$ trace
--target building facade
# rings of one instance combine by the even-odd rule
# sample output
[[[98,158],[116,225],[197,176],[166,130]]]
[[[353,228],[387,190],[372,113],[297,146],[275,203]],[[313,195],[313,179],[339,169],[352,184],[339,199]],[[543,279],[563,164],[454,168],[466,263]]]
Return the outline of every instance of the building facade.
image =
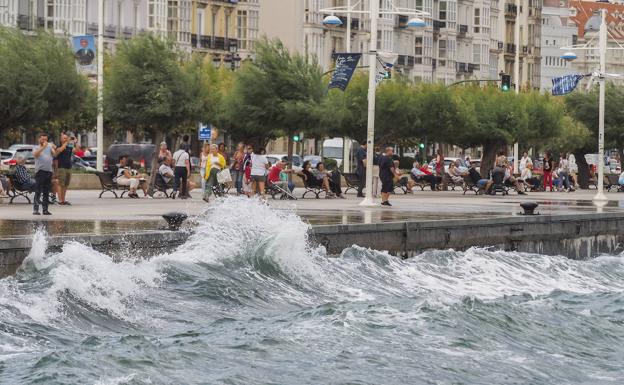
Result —
[[[577,40],[578,27],[570,20],[570,8],[567,0],[544,0],[544,6],[542,12],[542,25],[541,40],[542,48],[541,79],[540,90],[551,91],[553,78],[575,73],[572,62],[561,59],[562,52],[561,47],[568,46],[575,44]]]
[[[503,36],[500,28],[501,8],[499,0],[394,0],[393,4],[400,8],[410,8],[425,11],[430,15],[425,17],[426,27],[414,30],[407,28],[408,15],[381,15],[378,28],[378,50],[398,54],[396,70],[411,78],[429,82],[442,82],[449,84],[460,80],[475,79],[497,79],[503,50]],[[321,23],[327,14],[320,9],[347,5],[347,0],[305,0],[299,1],[261,0],[260,33],[272,37],[279,37],[289,49],[309,55],[314,55],[323,69],[327,70],[333,66],[332,53],[346,51],[346,16],[337,14],[344,24],[338,27],[326,27]],[[367,14],[354,14],[351,23],[351,51],[367,53],[369,44],[370,19]],[[369,0],[362,0],[355,9],[362,11],[370,9]],[[390,9],[392,4],[387,0],[380,0],[381,9]],[[364,54],[361,66],[368,66],[368,57]],[[359,3],[353,0],[352,4]]]
[[[190,47],[191,41],[191,20],[192,0],[104,0],[104,32],[105,42],[107,46],[113,45],[117,39],[125,39],[136,35],[141,32],[148,31],[172,38],[182,47]],[[34,31],[41,28],[51,31],[59,35],[67,35],[98,34],[98,0],[0,0],[0,25],[12,26],[28,31]]]
[[[596,50],[584,51],[576,51],[578,58],[572,62],[573,73],[578,73],[587,74],[598,70],[599,66],[598,41],[597,33],[585,32],[584,26],[591,16],[600,9],[607,9],[608,39],[608,47],[615,49],[607,50],[606,61],[607,73],[623,75],[619,77],[609,77],[608,80],[620,85],[624,85],[624,49],[618,49],[620,45],[624,45],[624,4],[620,3],[615,4],[594,2],[575,0],[570,0],[571,19],[576,25],[578,33],[578,44],[583,44],[589,42],[591,47],[596,47]]]
[[[217,64],[227,61],[231,63],[233,58],[242,59],[249,57],[252,53],[255,41],[258,37],[258,31],[260,0],[249,0],[245,1],[231,0],[195,0],[192,6],[192,30],[191,41],[193,50],[199,52],[211,55]]]

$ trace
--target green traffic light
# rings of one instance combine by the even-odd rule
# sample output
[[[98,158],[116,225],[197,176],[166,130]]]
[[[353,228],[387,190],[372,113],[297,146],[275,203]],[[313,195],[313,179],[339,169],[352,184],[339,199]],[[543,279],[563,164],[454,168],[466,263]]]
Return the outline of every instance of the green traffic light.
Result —
[[[293,137],[293,141],[298,142],[300,139],[301,138],[297,135],[294,135]]]
[[[509,91],[509,87],[506,85],[504,85],[503,84],[502,89],[504,92]]]
[[[426,146],[422,143],[420,143],[419,146],[419,148],[424,149],[425,147]]]

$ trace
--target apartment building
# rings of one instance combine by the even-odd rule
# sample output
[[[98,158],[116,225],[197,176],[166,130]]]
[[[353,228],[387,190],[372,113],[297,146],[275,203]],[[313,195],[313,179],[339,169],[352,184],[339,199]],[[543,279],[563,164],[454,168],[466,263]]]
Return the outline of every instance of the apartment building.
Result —
[[[104,31],[105,42],[107,46],[113,45],[117,39],[129,38],[143,31],[149,31],[172,38],[182,47],[190,47],[191,41],[191,18],[192,0],[104,0]],[[60,35],[67,35],[98,34],[98,0],[0,0],[0,25],[6,25],[16,27],[28,31],[34,31],[40,28],[52,31]]]
[[[598,44],[598,38],[596,33],[585,32],[584,27],[587,21],[594,13],[601,9],[607,9],[608,39],[608,47],[613,49],[607,50],[606,61],[607,73],[623,75],[622,77],[609,77],[609,81],[612,81],[620,85],[624,85],[624,49],[618,49],[620,44],[624,46],[624,4],[620,3],[605,3],[575,0],[570,0],[570,17],[577,27],[578,37],[578,44],[582,44],[587,42],[592,41],[590,45],[597,48]],[[599,60],[598,49],[587,51],[576,51],[578,58],[571,63],[572,69],[571,73],[591,73],[595,71],[599,68]]]
[[[430,15],[425,17],[426,27],[415,30],[406,28],[410,15],[381,15],[378,25],[378,50],[392,52],[398,55],[396,70],[411,78],[429,82],[442,82],[449,84],[463,79],[498,79],[499,65],[503,50],[503,41],[499,20],[502,16],[502,9],[498,0],[393,0],[396,7],[418,9],[426,12]],[[337,13],[344,25],[337,27],[326,27],[321,23],[326,14],[320,9],[347,5],[347,0],[305,0],[294,2],[287,2],[279,0],[261,0],[260,33],[272,37],[279,37],[289,49],[316,56],[322,68],[328,69],[333,65],[332,53],[346,50],[346,16]],[[354,14],[351,21],[351,52],[368,52],[370,21],[367,14]],[[361,11],[370,9],[370,0],[364,0],[355,8]],[[381,9],[391,9],[389,0],[380,0]],[[364,55],[362,65],[368,66],[368,58]],[[353,0],[352,4],[359,3]]]
[[[192,6],[192,27],[191,44],[193,50],[211,55],[217,64],[226,61],[237,66],[237,61],[250,56],[253,50],[255,40],[258,38],[260,0],[254,0],[241,1],[235,0],[195,0]]]
[[[561,59],[561,55],[565,52],[560,48],[575,44],[577,40],[578,28],[570,19],[570,9],[568,0],[544,0],[542,12],[541,39],[542,53],[541,70],[541,79],[540,90],[550,90],[552,87],[552,79],[558,77],[574,73],[576,72],[571,62]]]

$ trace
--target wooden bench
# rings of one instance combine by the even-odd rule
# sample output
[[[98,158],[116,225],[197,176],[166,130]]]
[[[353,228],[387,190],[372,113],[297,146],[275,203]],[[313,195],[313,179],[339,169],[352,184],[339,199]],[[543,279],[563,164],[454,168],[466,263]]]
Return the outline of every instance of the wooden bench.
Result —
[[[322,193],[326,193],[324,189],[320,186],[314,185],[310,185],[306,179],[304,175],[299,175],[303,182],[305,191],[302,196],[302,199],[306,199],[305,198],[308,193],[312,193],[318,200],[319,198]]]
[[[20,197],[26,199],[28,204],[31,204],[32,202],[28,194],[34,193],[34,191],[26,190],[19,188],[15,180],[14,175],[7,175],[11,187],[7,193],[10,198],[9,203],[12,204],[14,200]]]
[[[478,186],[472,179],[470,175],[464,175],[463,178],[464,182],[462,187],[463,191],[463,195],[464,195],[469,191],[471,191],[475,193],[475,194],[479,194],[480,190],[484,190]]]
[[[360,178],[357,174],[353,173],[344,173],[342,174],[345,180],[347,187],[344,192],[345,194],[350,190],[352,189],[357,192],[359,188],[360,182]]]
[[[100,195],[99,193],[99,198],[102,198],[103,194],[107,192],[113,193],[116,199],[121,198],[129,191],[129,186],[121,186],[116,183],[113,179],[112,173],[108,172],[96,172],[96,176],[97,175],[101,184],[102,189]],[[121,194],[117,196],[117,192],[121,192]]]

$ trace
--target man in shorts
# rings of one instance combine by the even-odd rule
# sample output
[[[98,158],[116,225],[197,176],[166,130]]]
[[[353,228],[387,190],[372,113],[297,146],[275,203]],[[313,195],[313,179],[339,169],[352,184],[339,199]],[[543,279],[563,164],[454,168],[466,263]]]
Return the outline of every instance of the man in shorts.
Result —
[[[72,161],[73,150],[75,145],[75,138],[65,133],[63,133],[60,138],[60,142],[59,146],[56,150],[57,170],[56,175],[56,179],[58,179],[58,205],[71,205],[66,199],[67,190],[71,181],[72,167],[73,166]]]
[[[382,200],[381,205],[386,206],[392,206],[389,201],[389,195],[393,190],[394,184],[393,180],[395,176],[400,177],[396,170],[395,164],[393,159],[394,151],[392,147],[387,147],[384,153],[380,158],[379,163],[379,177],[382,184],[381,197]]]

